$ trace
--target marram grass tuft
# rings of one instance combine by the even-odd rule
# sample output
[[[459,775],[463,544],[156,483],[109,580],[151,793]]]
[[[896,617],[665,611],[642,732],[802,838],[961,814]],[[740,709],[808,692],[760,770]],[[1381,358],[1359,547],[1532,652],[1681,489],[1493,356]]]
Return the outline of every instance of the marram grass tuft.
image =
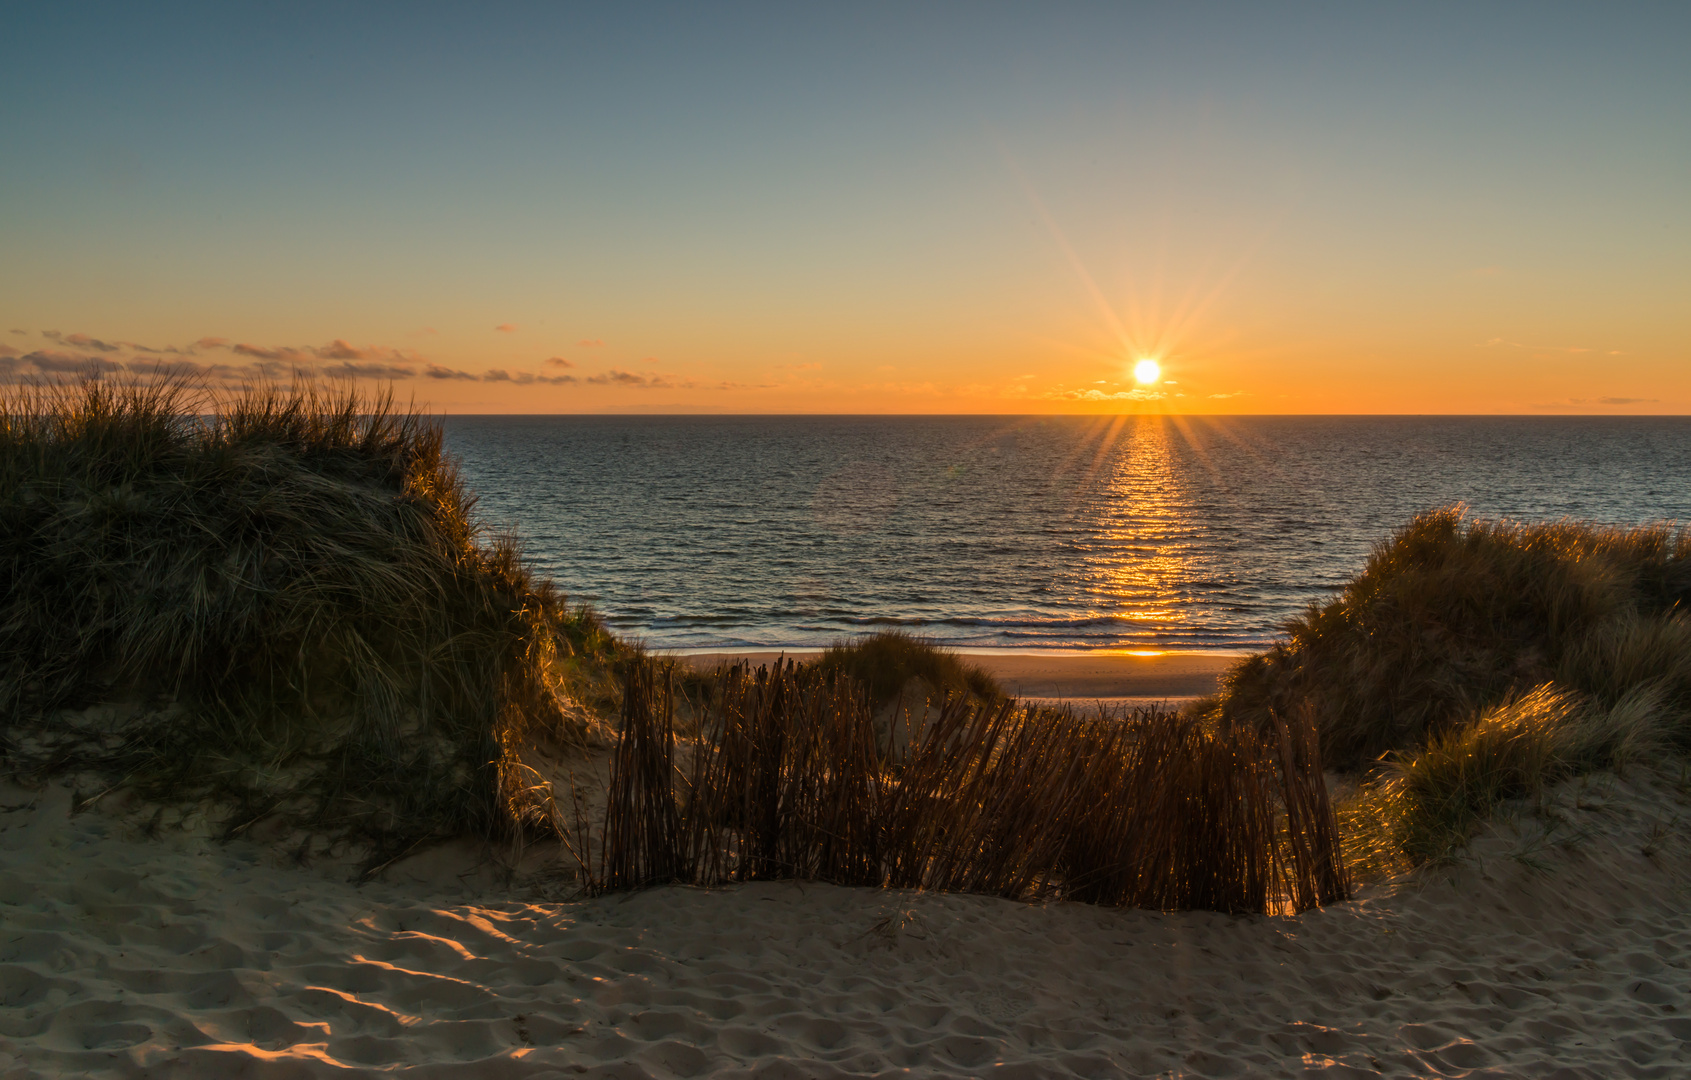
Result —
[[[482,535],[435,422],[378,398],[301,386],[217,396],[166,376],[131,386],[94,379],[11,389],[0,397],[0,735],[13,772],[92,771],[161,801],[213,798],[230,809],[230,828],[273,814],[365,849],[374,864],[433,836],[508,833],[525,813],[522,746],[579,739],[589,720],[564,686],[571,669],[608,658],[620,648],[586,609],[575,609],[524,566],[513,537]],[[128,706],[95,723],[78,710],[113,700]]]
[[[1625,529],[1567,521],[1539,524],[1469,520],[1460,506],[1424,513],[1377,548],[1364,569],[1339,595],[1288,624],[1288,641],[1237,666],[1225,680],[1220,706],[1223,716],[1247,724],[1308,707],[1318,724],[1325,760],[1339,769],[1365,768],[1382,755],[1426,745],[1485,710],[1550,680],[1610,707],[1643,683],[1659,684],[1665,706],[1691,719],[1691,630],[1683,620],[1691,599],[1691,533],[1664,524]],[[1681,722],[1679,742],[1691,746],[1691,726]]]

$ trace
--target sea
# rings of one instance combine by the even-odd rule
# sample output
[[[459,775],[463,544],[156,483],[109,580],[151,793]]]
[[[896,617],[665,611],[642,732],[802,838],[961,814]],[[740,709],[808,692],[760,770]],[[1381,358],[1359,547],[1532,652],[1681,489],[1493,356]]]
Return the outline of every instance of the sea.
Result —
[[[1362,568],[1372,548],[1423,510],[1462,502],[1473,515],[1533,521],[1572,518],[1615,524],[1691,520],[1691,419],[1558,417],[458,416],[445,418],[446,439],[490,529],[515,531],[529,560],[577,602],[591,604],[614,630],[665,650],[816,647],[895,627],[965,650],[1253,650],[1276,640],[1288,618],[1329,597]]]

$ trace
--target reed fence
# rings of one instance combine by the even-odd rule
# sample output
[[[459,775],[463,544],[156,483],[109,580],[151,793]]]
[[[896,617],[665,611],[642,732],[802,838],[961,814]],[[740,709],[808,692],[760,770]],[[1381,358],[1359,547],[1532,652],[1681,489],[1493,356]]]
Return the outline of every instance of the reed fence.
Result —
[[[1298,911],[1350,895],[1312,723],[1278,717],[1249,729],[1149,708],[1112,720],[1016,703],[949,698],[933,720],[902,740],[878,729],[861,687],[848,677],[789,662],[771,667],[728,669],[694,739],[677,740],[668,671],[649,661],[631,665],[626,679],[621,737],[614,752],[603,821],[592,829],[578,803],[575,846],[589,893],[676,883],[710,886],[759,879],[802,879],[852,885],[979,893],[1026,900],[1052,898],[1137,908],[1258,913]]]

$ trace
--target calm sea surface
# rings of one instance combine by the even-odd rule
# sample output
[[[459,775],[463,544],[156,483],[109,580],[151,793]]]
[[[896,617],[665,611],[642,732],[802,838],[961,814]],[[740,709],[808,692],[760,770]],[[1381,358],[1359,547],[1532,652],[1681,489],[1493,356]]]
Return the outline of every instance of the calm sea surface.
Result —
[[[818,645],[882,627],[906,627],[953,645],[996,648],[1150,647],[1224,650],[1260,646],[1305,605],[1328,595],[1359,569],[1372,545],[1419,510],[1463,500],[1478,514],[1537,520],[1570,516],[1614,523],[1691,519],[1691,420],[1646,418],[1217,418],[551,417],[449,417],[445,430],[488,524],[517,529],[531,558],[575,600],[592,602],[615,629],[662,647]]]

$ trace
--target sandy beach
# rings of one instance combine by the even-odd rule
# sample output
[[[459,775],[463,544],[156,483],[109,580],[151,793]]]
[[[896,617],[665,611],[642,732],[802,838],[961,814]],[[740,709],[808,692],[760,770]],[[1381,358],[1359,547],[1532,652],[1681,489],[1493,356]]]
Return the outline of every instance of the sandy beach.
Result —
[[[1056,652],[1023,652],[964,652],[959,655],[989,671],[1009,693],[1021,698],[1046,703],[1066,703],[1086,708],[1102,705],[1107,708],[1164,703],[1176,704],[1216,693],[1220,676],[1244,654],[1212,652],[1148,652],[1096,651]],[[802,659],[815,656],[820,650],[793,650],[786,652],[766,651],[684,653],[677,658],[692,666],[706,669],[737,660],[766,665],[783,655]]]
[[[147,840],[134,819],[96,809],[75,815],[64,787],[0,791],[0,1076],[196,1077],[409,1076],[801,1077],[1684,1076],[1691,1063],[1691,868],[1682,793],[1667,776],[1566,784],[1548,803],[1548,817],[1504,815],[1461,865],[1294,918],[1154,913],[780,882],[717,890],[663,889],[575,902],[549,901],[533,883],[500,887],[447,852],[401,864],[363,888],[345,883],[344,868],[294,866],[274,848],[169,831]]]

